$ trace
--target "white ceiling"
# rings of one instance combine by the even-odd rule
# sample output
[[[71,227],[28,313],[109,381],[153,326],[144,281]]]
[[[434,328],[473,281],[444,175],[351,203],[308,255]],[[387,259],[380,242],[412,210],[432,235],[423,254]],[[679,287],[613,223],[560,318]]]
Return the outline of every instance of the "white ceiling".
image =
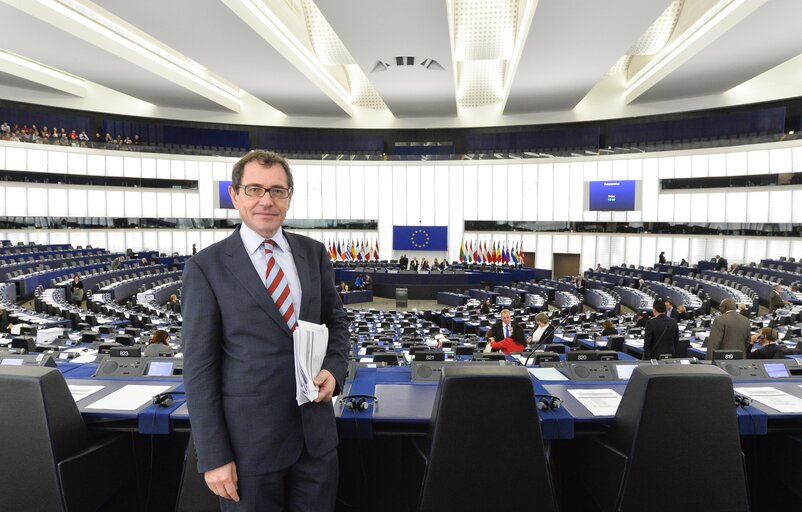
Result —
[[[802,16],[801,0],[732,0],[732,14],[709,33],[672,54],[673,62],[628,101],[626,73],[606,74],[670,4],[672,0],[503,0],[517,12],[518,48],[496,67],[509,95],[496,103],[474,108],[457,107],[461,63],[455,63],[455,36],[454,7],[487,9],[488,17],[499,16],[491,0],[313,0],[339,39],[326,58],[341,60],[315,69],[308,55],[320,57],[321,40],[310,36],[309,0],[259,0],[292,35],[285,40],[263,30],[254,17],[243,17],[249,5],[238,0],[94,0],[80,0],[163,47],[184,55],[243,92],[236,106],[135,54],[55,14],[53,0],[0,0],[0,48],[89,81],[84,95],[69,94],[37,82],[38,78],[5,66],[0,53],[0,99],[117,114],[254,125],[362,128],[412,128],[511,125],[582,121],[710,108],[802,96],[802,41],[797,26]],[[365,79],[344,63],[350,59],[366,77],[368,96],[376,93],[387,110],[348,103],[348,96]],[[685,13],[704,11],[720,0],[684,0]],[[396,57],[414,57],[413,64],[398,65]],[[385,71],[373,72],[378,61],[387,65]],[[428,65],[433,58],[443,69]],[[477,34],[486,39],[498,34]]]

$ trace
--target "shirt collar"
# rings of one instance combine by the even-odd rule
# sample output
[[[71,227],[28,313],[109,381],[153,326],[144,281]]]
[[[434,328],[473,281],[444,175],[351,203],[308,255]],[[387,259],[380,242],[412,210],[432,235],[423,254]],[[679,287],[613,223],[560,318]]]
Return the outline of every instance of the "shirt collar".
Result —
[[[243,222],[240,229],[240,235],[244,246],[249,254],[253,254],[257,251],[262,250],[262,248],[265,238],[254,231]],[[280,226],[278,230],[271,239],[275,242],[282,252],[290,253],[289,245],[283,233],[283,230]]]

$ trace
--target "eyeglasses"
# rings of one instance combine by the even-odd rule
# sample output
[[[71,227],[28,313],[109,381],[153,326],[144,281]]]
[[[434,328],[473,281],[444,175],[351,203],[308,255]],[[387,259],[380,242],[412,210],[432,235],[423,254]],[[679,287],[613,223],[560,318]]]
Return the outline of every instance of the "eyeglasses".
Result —
[[[276,187],[266,188],[256,185],[241,185],[237,188],[242,188],[247,196],[256,197],[262,197],[267,193],[269,193],[270,197],[274,199],[285,199],[289,198],[292,189],[289,189],[281,187]]]

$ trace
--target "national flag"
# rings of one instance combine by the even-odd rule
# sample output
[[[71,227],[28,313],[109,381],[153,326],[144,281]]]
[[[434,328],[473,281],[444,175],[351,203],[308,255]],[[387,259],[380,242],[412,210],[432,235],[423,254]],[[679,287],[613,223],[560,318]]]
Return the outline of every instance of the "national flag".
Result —
[[[379,251],[378,240],[376,240],[374,246],[374,259],[375,261],[379,261]]]
[[[512,248],[510,252],[511,262],[512,260],[513,265],[517,265],[518,261],[517,252],[517,243],[515,243]]]
[[[473,241],[471,242],[472,248],[472,262],[477,262],[478,255],[477,251],[476,246]]]
[[[356,260],[359,261],[363,261],[364,257],[364,249],[362,241],[360,241],[355,248],[356,250]]]
[[[501,243],[499,242],[496,246],[496,262],[497,264],[502,262],[501,251]]]
[[[352,239],[351,244],[350,251],[351,259],[352,261],[356,260],[357,256],[357,252],[355,243],[354,243]]]
[[[459,258],[459,262],[464,264],[465,260],[465,244],[464,240],[463,240],[460,245]]]

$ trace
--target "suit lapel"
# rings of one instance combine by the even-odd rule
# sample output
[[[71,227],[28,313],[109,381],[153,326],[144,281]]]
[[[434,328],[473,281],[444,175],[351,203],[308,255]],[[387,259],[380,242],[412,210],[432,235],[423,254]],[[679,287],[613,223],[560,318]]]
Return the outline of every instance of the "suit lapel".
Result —
[[[263,283],[264,279],[255,271],[253,264],[242,242],[238,229],[227,239],[225,264],[229,272],[233,275],[240,285],[267,314],[276,323],[288,334],[290,334],[289,328],[268,293]]]
[[[291,249],[296,268],[301,285],[302,298],[301,303],[301,314],[299,319],[304,319],[309,318],[309,302],[311,298],[310,294],[315,292],[311,289],[311,282],[310,278],[311,270],[309,261],[307,256],[300,246],[302,245],[293,234],[284,231],[285,237]]]

